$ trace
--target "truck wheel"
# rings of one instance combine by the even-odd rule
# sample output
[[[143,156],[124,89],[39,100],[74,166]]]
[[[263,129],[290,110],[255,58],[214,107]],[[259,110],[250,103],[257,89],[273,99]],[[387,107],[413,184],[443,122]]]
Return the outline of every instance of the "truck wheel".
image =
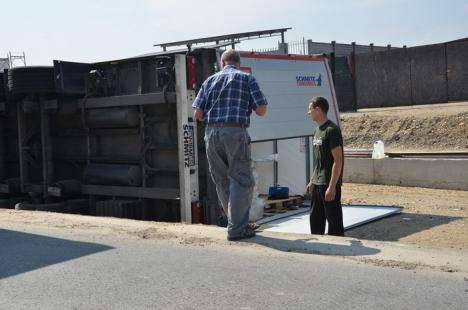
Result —
[[[17,67],[8,70],[8,75],[7,88],[15,98],[30,94],[50,94],[55,92],[54,67]]]
[[[15,205],[15,210],[35,210],[39,211],[58,212],[63,212],[64,208],[64,207],[63,203],[37,203],[20,202]]]

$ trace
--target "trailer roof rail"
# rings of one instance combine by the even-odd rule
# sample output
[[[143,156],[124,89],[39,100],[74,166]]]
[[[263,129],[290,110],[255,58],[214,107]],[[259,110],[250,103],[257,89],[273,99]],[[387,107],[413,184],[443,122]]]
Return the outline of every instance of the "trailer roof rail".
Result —
[[[190,49],[193,44],[197,44],[210,43],[214,42],[217,45],[224,45],[222,46],[231,45],[234,47],[235,44],[239,43],[244,40],[258,39],[261,38],[277,36],[281,36],[281,42],[285,43],[284,42],[284,33],[293,28],[281,28],[277,29],[274,29],[257,31],[238,33],[217,36],[207,37],[195,39],[170,42],[158,44],[154,44],[155,47],[162,47],[163,51],[166,51],[167,47],[182,46],[186,46]]]

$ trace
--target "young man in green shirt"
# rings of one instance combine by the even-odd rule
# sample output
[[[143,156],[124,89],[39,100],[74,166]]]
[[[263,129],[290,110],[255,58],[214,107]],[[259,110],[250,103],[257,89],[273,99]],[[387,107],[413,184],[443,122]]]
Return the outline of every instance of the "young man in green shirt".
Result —
[[[325,229],[326,221],[328,221],[328,235],[344,236],[341,200],[341,191],[343,168],[343,140],[340,128],[326,117],[330,105],[324,97],[315,97],[311,99],[308,108],[308,114],[311,118],[319,126],[315,129],[313,143],[313,164],[314,170],[313,175],[310,181],[307,185],[307,192],[311,193],[311,201],[310,224],[312,234],[325,234]]]

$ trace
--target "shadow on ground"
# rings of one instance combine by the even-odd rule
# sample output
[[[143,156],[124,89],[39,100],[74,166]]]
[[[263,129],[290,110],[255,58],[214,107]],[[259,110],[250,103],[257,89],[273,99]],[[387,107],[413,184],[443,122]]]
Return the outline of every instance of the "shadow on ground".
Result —
[[[361,239],[381,241],[397,241],[401,238],[433,228],[442,225],[447,224],[453,221],[462,219],[462,217],[438,216],[440,215],[420,214],[402,213],[357,227],[346,231],[344,235],[351,237]]]
[[[113,249],[109,246],[91,243],[74,241],[27,233],[10,230],[0,229],[0,279],[23,273],[88,255]]]
[[[269,236],[265,236],[258,234],[255,238],[246,240],[246,242],[254,243],[274,249],[286,252],[293,252],[307,254],[334,255],[335,256],[360,256],[373,255],[379,253],[379,249],[364,246],[359,240],[349,240],[343,238],[344,242],[349,243],[348,245],[338,244],[333,244],[319,241],[319,239],[311,236],[311,238],[292,240],[288,240],[276,238]]]

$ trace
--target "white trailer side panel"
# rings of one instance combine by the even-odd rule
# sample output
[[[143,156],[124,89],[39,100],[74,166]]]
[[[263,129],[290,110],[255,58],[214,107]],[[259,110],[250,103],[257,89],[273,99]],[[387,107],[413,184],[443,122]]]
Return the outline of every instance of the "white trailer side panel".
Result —
[[[257,80],[266,97],[269,104],[267,114],[263,117],[252,116],[249,131],[252,141],[259,141],[308,136],[312,135],[314,128],[313,124],[307,114],[308,101],[315,96],[324,96],[330,103],[329,119],[339,124],[337,107],[331,75],[325,58],[301,56],[283,56],[252,54],[241,54],[241,69],[252,74]]]

